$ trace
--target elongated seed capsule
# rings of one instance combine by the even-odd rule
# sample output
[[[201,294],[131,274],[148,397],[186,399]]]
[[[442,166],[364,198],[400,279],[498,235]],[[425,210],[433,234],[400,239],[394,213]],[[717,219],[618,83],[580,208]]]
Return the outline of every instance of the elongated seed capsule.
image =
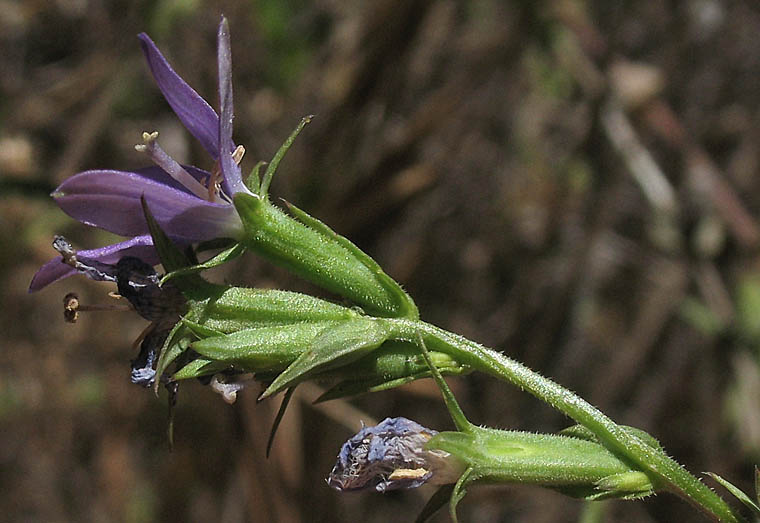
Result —
[[[375,391],[390,389],[430,375],[429,369],[416,346],[408,342],[389,341],[374,352],[351,364],[319,373],[317,379],[339,382],[316,400],[318,402]],[[278,360],[271,352],[268,356],[269,369],[264,371],[260,360],[254,357],[239,360],[235,363],[201,357],[186,364],[171,377],[175,380],[182,380],[212,375],[225,370],[231,370],[239,372],[255,372],[257,376],[280,373],[299,355],[287,349]],[[459,375],[472,371],[468,366],[460,364],[444,353],[432,352],[431,357],[443,375]],[[282,364],[277,368],[277,360]]]
[[[536,484],[557,489],[568,495],[590,499],[602,499],[606,497],[643,497],[654,493],[655,487],[645,474],[598,443],[579,438],[552,434],[537,434],[472,426],[469,432],[442,432],[431,439],[426,448],[446,451],[460,460],[471,470],[470,482],[489,484],[506,483]]]
[[[193,304],[190,316],[207,327],[223,333],[230,333],[246,329],[265,326],[284,325],[303,322],[328,321],[343,321],[361,316],[356,310],[307,295],[288,291],[234,287],[220,288],[218,294],[207,300]]]
[[[190,347],[206,359],[233,364],[241,369],[259,373],[277,371],[284,369],[310,346],[317,337],[326,329],[335,326],[336,322],[319,322],[297,323],[286,327],[278,326],[266,326],[243,330],[221,336],[210,337],[193,342]]]
[[[382,317],[402,317],[415,319],[419,316],[416,305],[406,292],[393,280],[367,255],[346,239],[338,235],[321,222],[294,208],[297,219],[292,218],[270,203],[267,198],[238,192],[234,198],[234,203],[245,229],[245,235],[240,241],[249,249],[297,275],[347,299],[364,309],[367,314]]]

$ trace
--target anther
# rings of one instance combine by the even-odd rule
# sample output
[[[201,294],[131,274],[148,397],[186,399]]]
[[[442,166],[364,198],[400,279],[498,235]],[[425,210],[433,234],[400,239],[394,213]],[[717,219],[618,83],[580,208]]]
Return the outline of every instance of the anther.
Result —
[[[239,166],[245,153],[245,149],[243,145],[238,145],[232,154],[233,161]]]
[[[226,196],[221,191],[221,183],[223,179],[219,162],[217,160],[206,182],[206,186],[208,193],[208,201],[216,201]],[[239,165],[246,151],[243,145],[238,145],[231,154],[232,158],[236,165]]]
[[[69,293],[63,298],[64,310],[64,320],[69,323],[76,323],[79,318],[79,312],[95,312],[99,311],[118,312],[134,311],[133,307],[127,304],[85,305],[81,304],[77,293]]]
[[[64,305],[64,320],[69,323],[74,323],[78,320],[79,302],[78,296],[74,293],[70,293],[65,296],[63,301]]]

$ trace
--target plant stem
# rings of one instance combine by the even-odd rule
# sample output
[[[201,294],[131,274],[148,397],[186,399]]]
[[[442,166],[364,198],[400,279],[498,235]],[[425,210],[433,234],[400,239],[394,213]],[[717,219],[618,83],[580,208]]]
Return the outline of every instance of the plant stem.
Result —
[[[723,522],[738,522],[742,520],[722,498],[662,451],[651,446],[638,437],[617,424],[596,408],[572,392],[498,352],[494,351],[463,337],[418,320],[388,319],[399,339],[414,341],[421,335],[429,348],[454,356],[459,362],[514,384],[567,415],[593,432],[602,444],[615,454],[628,459],[650,475],[653,482],[683,498],[715,520]]]

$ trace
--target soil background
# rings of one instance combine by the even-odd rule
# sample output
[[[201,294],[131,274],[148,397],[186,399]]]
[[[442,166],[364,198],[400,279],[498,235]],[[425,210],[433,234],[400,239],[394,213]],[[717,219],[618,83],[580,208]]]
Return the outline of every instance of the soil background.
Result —
[[[296,204],[365,248],[416,299],[424,319],[504,352],[577,392],[617,421],[644,429],[659,439],[670,454],[694,472],[715,471],[749,492],[760,453],[760,177],[760,7],[753,1],[685,0],[680,2],[379,0],[368,2],[265,0],[246,2],[61,0],[0,2],[0,521],[255,521],[412,521],[432,492],[429,488],[385,495],[335,493],[324,484],[340,446],[361,424],[402,415],[439,430],[453,428],[435,387],[428,379],[396,390],[312,407],[321,385],[299,388],[268,460],[263,451],[278,401],[254,403],[258,390],[247,390],[233,407],[198,382],[182,387],[176,413],[174,450],[166,448],[166,400],[129,383],[131,344],[146,324],[134,314],[85,313],[75,326],[63,323],[61,297],[73,290],[87,303],[105,303],[109,286],[74,277],[30,295],[26,289],[37,267],[52,257],[52,234],[63,234],[83,250],[117,240],[69,219],[48,194],[73,173],[94,168],[137,169],[147,161],[133,147],[143,131],[159,130],[163,147],[182,162],[211,167],[201,148],[176,120],[148,73],[135,34],[148,31],[182,77],[216,105],[215,35],[221,12],[230,19],[236,108],[235,141],[245,145],[244,171],[270,157],[304,115],[315,115],[281,165],[271,192]],[[589,506],[548,490],[522,487],[473,487],[459,507],[462,521],[558,522],[585,521],[665,522],[696,521],[700,516],[674,495]],[[513,387],[479,374],[450,380],[471,421],[500,428],[555,432],[571,422]],[[320,293],[250,254],[211,276],[218,281]]]

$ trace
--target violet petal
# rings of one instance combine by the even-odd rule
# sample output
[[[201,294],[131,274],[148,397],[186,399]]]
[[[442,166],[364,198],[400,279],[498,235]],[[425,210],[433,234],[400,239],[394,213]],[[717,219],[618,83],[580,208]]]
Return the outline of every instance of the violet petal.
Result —
[[[146,33],[140,33],[138,37],[152,74],[165,98],[175,113],[185,126],[209,153],[215,159],[219,157],[218,133],[219,119],[213,108],[175,72],[154,43]]]
[[[124,256],[134,256],[152,265],[159,264],[159,258],[149,235],[141,235],[122,242],[91,250],[77,251],[78,255],[105,263],[114,264]],[[75,269],[62,262],[62,258],[59,256],[45,263],[35,274],[30,284],[29,292],[35,292],[54,282],[78,273]]]
[[[142,212],[141,197],[144,195],[155,218],[167,234],[174,239],[189,243],[223,237],[235,236],[241,226],[233,205],[212,203],[194,196],[165,175],[168,180],[159,181],[135,172],[108,170],[92,170],[80,173],[64,181],[53,194],[57,203],[63,211],[79,221],[124,236],[145,235],[149,231]]]
[[[221,172],[224,178],[224,190],[231,195],[239,191],[249,192],[243,182],[240,168],[234,161],[230,153],[234,150],[235,146],[232,139],[234,112],[233,101],[230,39],[228,21],[223,16],[218,31],[218,72],[220,107],[221,116],[219,121],[218,136],[218,141],[221,151],[229,153],[220,155],[219,160]]]

